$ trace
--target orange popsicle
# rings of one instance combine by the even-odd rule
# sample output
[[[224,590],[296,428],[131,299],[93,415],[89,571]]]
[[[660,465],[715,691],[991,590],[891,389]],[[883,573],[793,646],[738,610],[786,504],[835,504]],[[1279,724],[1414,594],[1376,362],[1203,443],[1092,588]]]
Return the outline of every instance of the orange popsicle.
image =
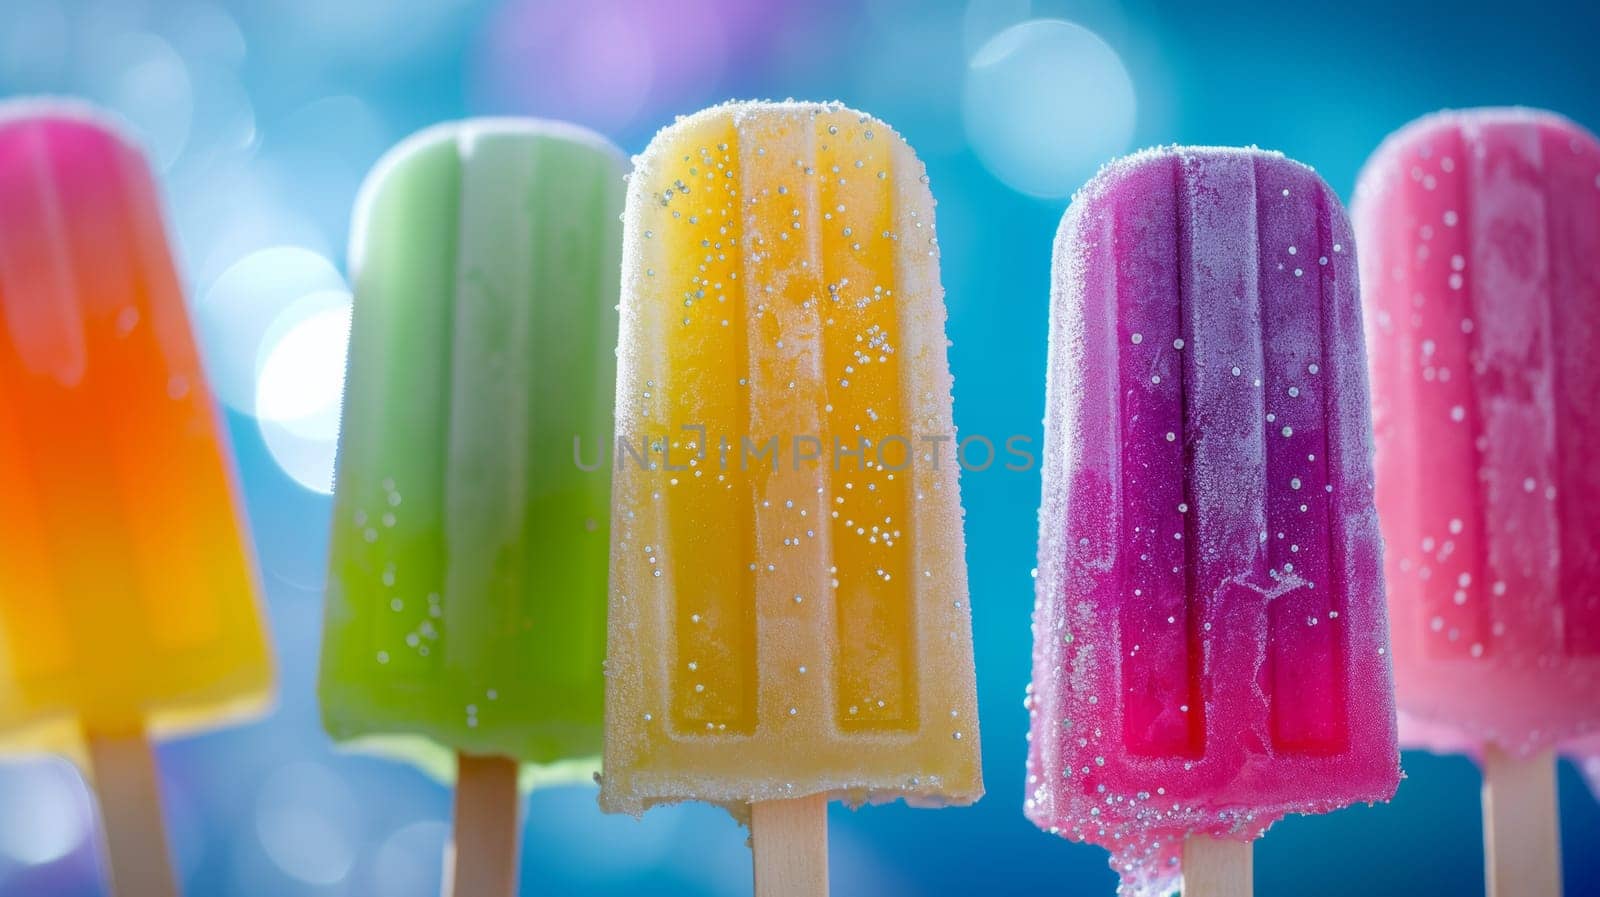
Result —
[[[154,184],[139,152],[115,130],[81,110],[31,103],[0,106],[0,744],[48,732],[61,750],[61,733],[83,732],[105,800],[108,788],[154,791],[129,779],[153,774],[146,737],[208,727],[266,701],[273,676],[256,597],[256,579],[220,420],[204,379],[166,240]],[[118,860],[125,845],[138,865],[165,858],[145,840],[135,848],[118,840],[118,808],[105,806],[116,881],[127,893],[157,893],[160,886]],[[159,817],[132,824],[159,837]]]

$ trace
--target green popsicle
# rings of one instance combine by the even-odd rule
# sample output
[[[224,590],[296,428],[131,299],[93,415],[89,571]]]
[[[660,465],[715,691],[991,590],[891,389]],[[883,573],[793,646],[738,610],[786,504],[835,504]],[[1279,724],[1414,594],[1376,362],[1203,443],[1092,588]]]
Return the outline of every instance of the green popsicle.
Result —
[[[446,769],[455,756],[502,758],[549,778],[589,778],[597,768],[602,735],[609,475],[574,463],[575,435],[591,460],[611,439],[625,157],[602,137],[567,124],[488,118],[434,127],[393,149],[368,178],[355,210],[350,264],[355,296],[340,445],[319,689],[324,725],[333,738],[391,748],[431,769]]]

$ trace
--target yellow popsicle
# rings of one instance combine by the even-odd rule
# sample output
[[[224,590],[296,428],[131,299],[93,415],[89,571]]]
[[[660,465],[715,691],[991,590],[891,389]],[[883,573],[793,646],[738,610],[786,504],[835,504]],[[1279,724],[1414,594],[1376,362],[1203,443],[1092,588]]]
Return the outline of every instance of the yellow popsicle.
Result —
[[[637,813],[656,803],[695,799],[729,806],[825,794],[854,802],[899,799],[930,805],[972,802],[982,793],[966,578],[933,204],[922,165],[902,139],[882,122],[839,105],[736,103],[703,111],[664,130],[637,161],[627,200],[618,388],[605,766],[600,802],[606,810]]]

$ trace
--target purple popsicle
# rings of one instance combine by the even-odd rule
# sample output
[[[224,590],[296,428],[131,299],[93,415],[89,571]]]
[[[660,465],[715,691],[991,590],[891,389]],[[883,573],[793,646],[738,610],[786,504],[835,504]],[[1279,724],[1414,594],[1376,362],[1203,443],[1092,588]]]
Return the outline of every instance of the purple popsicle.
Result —
[[[1369,404],[1355,261],[1349,225],[1337,198],[1311,169],[1277,154],[1252,149],[1166,148],[1137,154],[1111,164],[1078,195],[1064,218],[1055,244],[1045,443],[1026,812],[1042,829],[1109,848],[1128,894],[1159,894],[1175,886],[1185,839],[1249,842],[1287,812],[1316,813],[1392,795],[1399,770],[1370,449]]]

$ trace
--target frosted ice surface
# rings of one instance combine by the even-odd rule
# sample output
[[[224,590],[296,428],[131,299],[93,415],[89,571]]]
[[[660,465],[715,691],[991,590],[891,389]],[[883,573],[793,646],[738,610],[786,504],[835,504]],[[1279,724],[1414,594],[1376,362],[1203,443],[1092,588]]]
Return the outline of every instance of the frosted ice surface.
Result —
[[[1027,813],[1042,828],[1107,847],[1129,893],[1161,894],[1175,884],[1182,838],[1188,833],[1251,839],[1287,812],[1324,812],[1354,801],[1386,799],[1399,781],[1372,483],[1367,390],[1353,242],[1339,201],[1308,167],[1255,149],[1162,148],[1113,162],[1075,198],[1057,235],[1052,310]]]

